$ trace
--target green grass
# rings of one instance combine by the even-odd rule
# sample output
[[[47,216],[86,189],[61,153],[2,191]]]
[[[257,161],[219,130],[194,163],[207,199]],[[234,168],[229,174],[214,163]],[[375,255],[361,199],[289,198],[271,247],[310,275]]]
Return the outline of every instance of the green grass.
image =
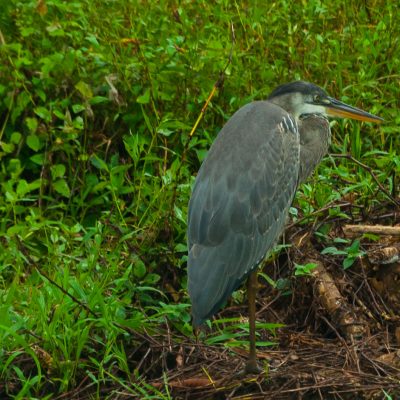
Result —
[[[101,388],[114,383],[144,398],[170,398],[166,388],[157,393],[137,372],[126,351],[141,344],[131,332],[164,332],[167,319],[174,334],[191,335],[189,302],[186,292],[186,213],[193,177],[219,129],[234,111],[251,100],[264,98],[279,83],[302,78],[326,87],[330,94],[387,119],[381,127],[344,121],[333,122],[332,153],[349,154],[368,166],[390,194],[397,195],[400,159],[396,152],[399,147],[400,49],[400,24],[396,2],[299,2],[161,1],[117,0],[111,1],[11,0],[0,4],[0,382],[0,395],[15,398],[49,398],[77,387],[83,380],[90,385],[95,397],[101,398]],[[295,203],[300,218],[319,218],[315,211],[352,193],[355,202],[366,212],[387,199],[367,169],[348,160],[327,157],[311,180],[302,186]],[[222,69],[226,65],[232,44],[231,23],[235,33],[232,58],[221,89],[215,95],[190,143],[188,135]],[[332,215],[342,215],[343,210],[332,208]],[[233,331],[222,333],[239,340]]]

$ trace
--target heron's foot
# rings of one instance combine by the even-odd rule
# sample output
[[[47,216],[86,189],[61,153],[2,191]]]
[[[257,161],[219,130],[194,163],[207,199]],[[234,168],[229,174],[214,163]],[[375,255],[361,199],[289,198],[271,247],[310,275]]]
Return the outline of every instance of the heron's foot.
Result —
[[[263,372],[263,369],[259,367],[258,363],[257,363],[256,359],[249,359],[246,363],[244,370],[244,374],[257,374],[257,375]]]

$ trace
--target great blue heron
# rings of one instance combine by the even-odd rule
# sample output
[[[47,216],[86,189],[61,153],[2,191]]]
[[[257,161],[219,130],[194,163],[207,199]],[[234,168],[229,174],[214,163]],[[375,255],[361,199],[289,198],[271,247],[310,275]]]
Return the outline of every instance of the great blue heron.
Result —
[[[193,325],[199,326],[221,308],[232,293],[248,278],[249,321],[250,329],[250,352],[246,368],[247,372],[257,372],[255,337],[255,313],[256,269],[283,232],[286,218],[298,185],[308,177],[328,150],[331,134],[328,116],[346,117],[363,121],[380,122],[381,118],[341,102],[328,96],[324,90],[314,84],[302,81],[296,81],[278,86],[265,101],[255,101],[239,109],[227,122],[212,145],[197,175],[189,205],[188,222],[188,289],[192,304]]]

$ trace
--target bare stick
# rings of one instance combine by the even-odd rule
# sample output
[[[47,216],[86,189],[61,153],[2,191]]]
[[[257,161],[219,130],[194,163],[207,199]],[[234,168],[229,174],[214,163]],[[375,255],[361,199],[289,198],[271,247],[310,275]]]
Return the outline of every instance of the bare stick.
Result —
[[[345,235],[352,236],[360,234],[368,233],[372,234],[390,236],[400,236],[400,226],[395,226],[373,225],[349,225],[344,226],[343,228]]]

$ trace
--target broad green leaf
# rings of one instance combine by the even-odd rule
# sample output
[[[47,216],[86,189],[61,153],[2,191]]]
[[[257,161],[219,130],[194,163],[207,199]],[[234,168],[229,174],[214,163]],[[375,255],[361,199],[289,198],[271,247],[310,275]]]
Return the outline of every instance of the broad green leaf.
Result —
[[[90,160],[91,162],[96,168],[107,171],[109,170],[108,165],[101,159],[96,155],[93,155]]]
[[[38,126],[38,122],[37,118],[33,118],[29,117],[25,119],[26,126],[27,126],[31,134],[34,134],[37,130]]]
[[[89,101],[90,104],[93,105],[99,104],[101,103],[105,103],[109,102],[109,99],[107,97],[101,96],[93,96]]]
[[[2,149],[5,153],[12,153],[14,151],[15,147],[16,146],[12,143],[10,143],[0,142],[0,145]]]
[[[54,180],[58,178],[61,178],[65,175],[66,169],[65,165],[61,164],[55,164],[57,165],[52,165],[50,169],[51,171],[52,179]]]
[[[10,139],[11,143],[18,144],[19,144],[22,138],[22,137],[21,133],[17,132],[13,132]]]
[[[150,285],[155,285],[160,279],[160,275],[154,273],[150,273],[145,276],[144,283]]]
[[[85,110],[87,108],[84,105],[80,104],[73,104],[71,107],[73,112],[76,114],[81,112]]]
[[[17,194],[22,197],[23,196],[29,191],[29,186],[26,180],[22,179],[20,180],[19,181],[16,190]]]
[[[143,95],[137,97],[137,103],[142,104],[148,104],[150,101],[150,90],[148,89],[146,89]]]
[[[50,111],[47,108],[40,106],[34,109],[35,114],[45,121],[48,122],[52,121],[51,120],[51,115]]]
[[[353,265],[356,259],[357,258],[350,257],[343,259],[343,265],[344,269],[347,269]]]
[[[321,254],[325,254],[340,255],[346,255],[349,253],[345,252],[347,251],[339,250],[335,247],[327,247],[321,251]]]
[[[45,160],[45,155],[42,153],[38,153],[40,154],[35,154],[34,156],[30,157],[30,160],[36,164],[39,165],[43,165]]]
[[[89,99],[93,97],[93,93],[91,88],[88,84],[83,81],[79,81],[75,86],[75,87],[85,99]]]
[[[147,272],[146,267],[142,260],[139,258],[137,258],[134,265],[133,272],[136,277],[139,278],[139,279],[144,277],[146,273]]]
[[[26,142],[29,147],[36,152],[42,147],[39,137],[33,134],[32,134],[27,137]]]
[[[52,185],[55,191],[65,197],[69,198],[70,196],[70,189],[66,180],[64,179],[60,179],[55,182]]]
[[[295,263],[295,276],[299,276],[310,275],[312,272],[317,266],[315,263],[308,263],[304,265],[300,265]]]

